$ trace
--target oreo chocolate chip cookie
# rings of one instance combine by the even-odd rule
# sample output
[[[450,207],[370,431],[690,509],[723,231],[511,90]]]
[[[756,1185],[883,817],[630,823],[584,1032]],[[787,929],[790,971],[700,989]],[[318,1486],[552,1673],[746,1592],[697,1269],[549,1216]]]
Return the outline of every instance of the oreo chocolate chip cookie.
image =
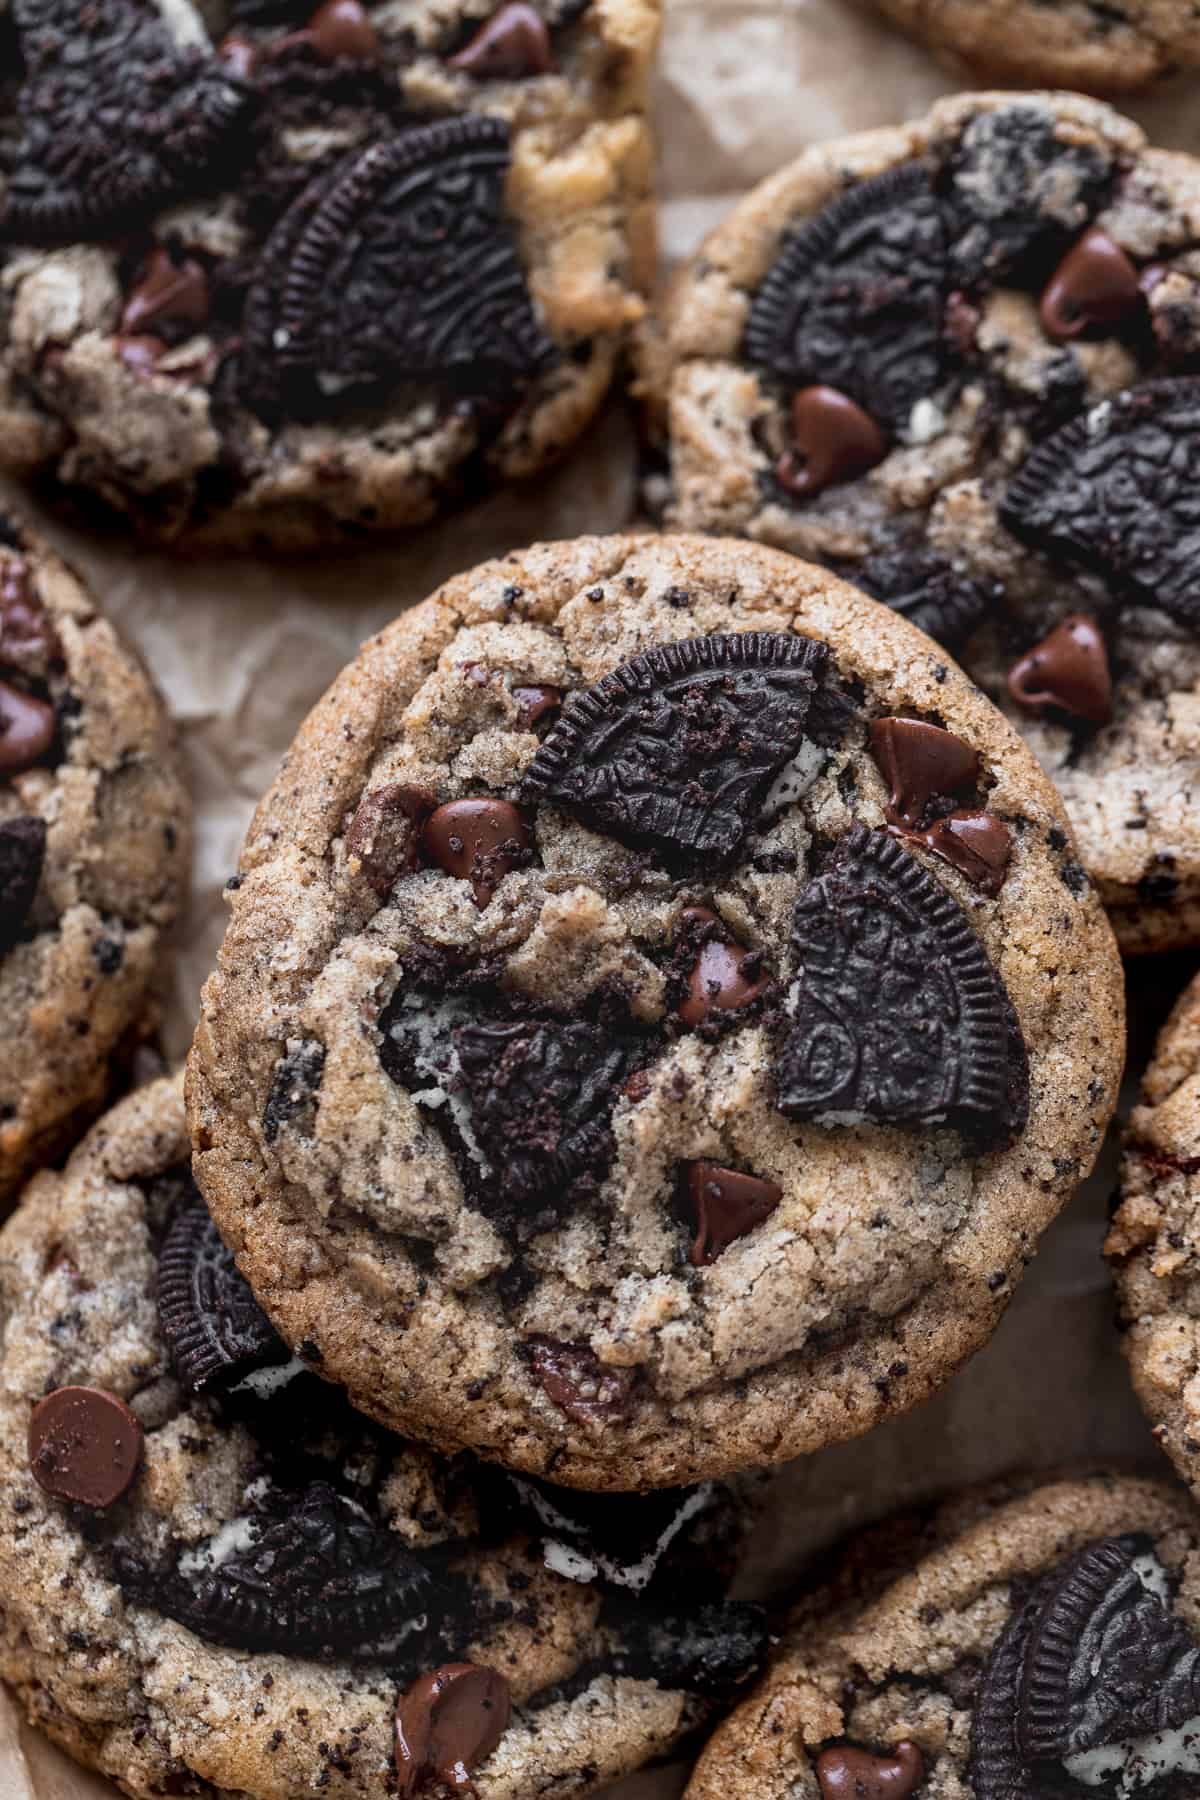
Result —
[[[667,1751],[753,1676],[766,1646],[760,1611],[724,1598],[754,1498],[716,1487],[622,1502],[620,1519],[601,1516],[593,1498],[507,1478],[463,1455],[448,1463],[353,1414],[341,1393],[286,1356],[212,1232],[190,1178],[181,1079],[146,1087],[105,1116],[60,1172],[39,1175],[0,1241],[0,1440],[0,1672],[28,1717],[81,1762],[108,1775],[135,1800],[171,1793],[235,1793],[250,1800],[322,1791],[370,1800],[429,1791],[444,1777],[486,1796],[599,1787]]]
[[[1082,869],[1096,884],[1126,952],[1200,943],[1200,830],[1189,796],[1200,782],[1200,740],[1191,724],[1200,672],[1198,453],[1200,434],[1200,273],[1190,212],[1189,164],[1166,164],[1134,125],[1100,104],[1069,95],[959,95],[890,135],[813,148],[746,197],[703,246],[673,291],[646,374],[670,458],[666,525],[749,536],[821,562],[903,613],[949,649],[1023,736],[1060,790],[1078,837]]]
[[[829,573],[756,546],[669,536],[542,545],[463,574],[367,645],[304,725],[246,847],[225,944],[192,1049],[190,1091],[198,1184],[257,1301],[285,1343],[389,1427],[575,1488],[678,1487],[849,1437],[930,1392],[993,1328],[1033,1241],[1090,1166],[1113,1101],[1121,1049],[1119,964],[1096,894],[1074,876],[1075,854],[1059,800],[1016,735],[926,637]],[[563,1525],[564,1558],[591,1555]],[[218,1381],[241,1353],[219,1345]]]
[[[191,547],[305,547],[423,522],[448,506],[543,469],[573,442],[600,405],[652,277],[651,145],[644,115],[658,9],[562,0],[490,7],[476,0],[400,14],[380,1],[124,0],[15,0],[0,21],[0,262],[7,300],[0,312],[0,465],[42,479],[51,493],[155,539]]]
[[[119,638],[79,579],[41,542],[12,520],[0,517],[0,1017],[0,1211],[8,1209],[30,1171],[60,1156],[105,1101],[121,1054],[136,1036],[186,880],[191,814],[164,708],[138,658]]]

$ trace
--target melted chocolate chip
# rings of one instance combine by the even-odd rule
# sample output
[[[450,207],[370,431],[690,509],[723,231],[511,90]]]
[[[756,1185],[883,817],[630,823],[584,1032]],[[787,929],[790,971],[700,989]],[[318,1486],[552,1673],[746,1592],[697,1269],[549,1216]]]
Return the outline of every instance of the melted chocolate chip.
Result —
[[[570,1419],[587,1426],[597,1426],[620,1417],[627,1409],[635,1378],[634,1370],[604,1366],[588,1346],[539,1337],[530,1340],[529,1351],[530,1366],[535,1379],[552,1403]]]
[[[399,1794],[409,1797],[428,1781],[450,1787],[467,1787],[473,1772],[494,1751],[509,1724],[512,1706],[506,1677],[490,1667],[461,1663],[447,1664],[419,1678],[398,1700],[395,1725],[396,1764]]]
[[[44,863],[48,828],[44,819],[31,815],[20,815],[0,823],[0,952],[9,949],[19,936],[34,901]]]
[[[687,1260],[696,1267],[712,1263],[734,1242],[749,1233],[771,1215],[782,1199],[782,1188],[775,1183],[707,1161],[700,1160],[683,1165],[687,1207],[696,1232]]]
[[[400,875],[414,872],[419,865],[420,827],[437,806],[436,797],[426,789],[395,782],[365,793],[346,832],[345,848],[348,861],[355,863],[379,898],[387,898]]]
[[[44,758],[53,745],[56,734],[56,717],[52,705],[37,697],[0,680],[0,776],[18,774],[32,767]]]
[[[464,798],[439,806],[422,826],[420,842],[425,855],[437,866],[457,878],[470,881],[477,907],[486,908],[505,875],[521,866],[527,858],[530,831],[519,809],[505,801],[492,798]]]
[[[815,384],[794,394],[791,409],[790,446],[777,465],[776,478],[789,494],[801,499],[813,496],[829,486],[852,481],[882,461],[887,452],[887,442],[877,423],[858,404],[833,387]]]
[[[759,998],[770,984],[770,976],[763,970],[761,953],[749,951],[721,936],[713,936],[702,942],[688,978],[687,993],[677,1009],[679,1018],[690,1027],[700,1026],[714,1012],[741,1010]]]
[[[958,736],[925,722],[901,717],[889,717],[873,721],[870,730],[870,751],[889,787],[888,817],[895,823],[912,827],[919,826],[931,801],[939,797],[960,794],[974,787],[979,775],[979,753]]]
[[[279,52],[299,45],[325,61],[331,62],[341,58],[362,62],[374,61],[380,53],[379,39],[371,20],[359,0],[325,0],[312,15],[302,30],[283,39],[275,48]]]
[[[138,1420],[125,1404],[110,1393],[86,1386],[65,1386],[50,1393],[34,1407],[28,1427],[28,1452],[31,1471],[39,1485],[52,1496],[96,1509],[111,1507],[128,1491],[138,1471],[143,1451],[143,1430]]]
[[[1066,254],[1041,296],[1039,314],[1044,329],[1051,338],[1068,341],[1094,328],[1109,329],[1142,310],[1144,301],[1138,271],[1125,253],[1099,228],[1091,228]]]
[[[517,79],[547,73],[555,67],[547,25],[535,7],[524,0],[510,0],[483,24],[458,53],[448,59],[449,66],[470,75],[476,80]]]
[[[994,897],[1003,887],[1011,857],[1012,835],[1010,828],[999,818],[987,811],[957,811],[938,820],[927,830],[906,835],[949,863],[989,897]]]
[[[172,327],[183,327],[182,335],[207,323],[209,315],[209,283],[206,268],[195,257],[184,255],[176,256],[166,249],[155,249],[148,258],[136,285],[127,298],[120,322],[120,333],[126,337],[136,337],[152,325],[157,336]]]
[[[822,1752],[816,1762],[816,1772],[823,1800],[910,1800],[922,1783],[925,1772],[924,1761],[919,1747],[909,1740],[897,1745],[891,1754],[880,1756],[850,1745],[836,1745]]]
[[[1067,618],[1013,666],[1008,677],[1009,691],[1020,706],[1031,712],[1053,707],[1093,724],[1104,724],[1111,716],[1112,686],[1104,638],[1094,619],[1078,613]]]
[[[518,725],[524,730],[531,730],[546,717],[560,708],[562,701],[561,690],[553,686],[530,686],[526,687],[515,687],[512,691],[512,697],[519,707]]]
[[[255,1370],[287,1363],[289,1352],[258,1305],[201,1201],[182,1210],[166,1237],[159,1258],[158,1312],[162,1333],[176,1371],[185,1388],[194,1393],[230,1387]]]

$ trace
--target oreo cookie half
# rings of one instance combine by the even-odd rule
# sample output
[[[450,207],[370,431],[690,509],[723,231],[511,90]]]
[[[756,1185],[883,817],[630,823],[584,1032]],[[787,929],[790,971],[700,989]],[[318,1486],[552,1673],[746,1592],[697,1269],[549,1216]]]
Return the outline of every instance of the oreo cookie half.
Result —
[[[254,1298],[202,1201],[197,1200],[177,1216],[160,1251],[158,1305],[160,1325],[173,1363],[183,1385],[193,1394],[229,1388],[259,1371],[276,1370],[281,1374],[291,1355]]]

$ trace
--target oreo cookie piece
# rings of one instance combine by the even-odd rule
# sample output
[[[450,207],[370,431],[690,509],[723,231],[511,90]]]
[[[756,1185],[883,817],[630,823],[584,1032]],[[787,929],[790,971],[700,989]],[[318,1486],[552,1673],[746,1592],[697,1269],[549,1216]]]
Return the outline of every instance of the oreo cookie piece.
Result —
[[[0,952],[10,948],[19,936],[33,903],[44,863],[47,834],[46,820],[34,815],[19,815],[0,824]]]
[[[860,562],[838,566],[838,572],[873,597],[893,608],[938,642],[953,650],[966,641],[983,621],[991,605],[1001,599],[999,592],[990,593],[984,585],[922,542],[899,542],[871,553]]]
[[[714,1602],[686,1612],[659,1615],[617,1610],[611,1615],[624,1623],[623,1647],[615,1659],[618,1673],[636,1679],[654,1679],[663,1687],[679,1686],[708,1698],[726,1699],[758,1671],[766,1654],[769,1638],[765,1613],[760,1606],[733,1602]]]
[[[557,354],[537,318],[503,202],[509,163],[509,129],[497,118],[465,116],[416,127],[371,145],[318,176],[295,200],[265,244],[247,300],[238,380],[247,403],[270,411],[284,392],[330,403],[343,395],[402,381],[430,383],[448,393],[492,399],[509,393],[548,367]]]
[[[649,848],[673,868],[723,865],[738,852],[770,780],[808,738],[825,741],[845,727],[845,712],[828,684],[828,651],[823,644],[796,634],[745,633],[689,639],[662,645],[619,666],[595,685],[572,696],[529,767],[525,788],[528,799],[558,802],[598,829],[629,843]]]
[[[435,1573],[355,1502],[319,1480],[300,1492],[269,1490],[259,1509],[229,1524],[205,1544],[181,1554],[172,1569],[150,1568],[127,1551],[116,1551],[115,1574],[128,1598],[168,1615],[209,1641],[237,1649],[323,1659],[387,1660],[403,1646],[405,1659],[437,1658],[445,1633],[478,1598],[453,1576]]]
[[[976,1689],[974,1709],[971,1716],[971,1758],[969,1766],[971,1789],[977,1800],[1033,1800],[1028,1774],[1017,1740],[1017,1711],[1020,1698],[1021,1678],[1034,1610],[1034,1603],[1029,1601],[1017,1609],[997,1640]]]
[[[1074,420],[1033,451],[1009,487],[1001,509],[1002,522],[1024,543],[1091,568],[1105,579],[1115,600],[1158,607],[1188,629],[1200,629],[1200,376],[1150,382],[1125,391]]]
[[[191,1393],[228,1389],[255,1373],[281,1367],[290,1361],[290,1353],[262,1311],[218,1233],[203,1202],[198,1199],[179,1213],[165,1238],[158,1260],[158,1318],[174,1367],[185,1388]]]
[[[202,188],[218,170],[231,186],[236,183],[237,135],[251,103],[250,91],[207,51],[178,48],[156,7],[120,0],[12,0],[25,76],[18,107],[21,132],[0,210],[0,238],[41,244],[107,237],[124,227],[144,224],[148,214]]]
[[[688,1526],[714,1503],[717,1491],[711,1482],[641,1494],[592,1494],[559,1488],[533,1477],[508,1476],[521,1504],[542,1528],[545,1565],[568,1579],[585,1582],[601,1578],[615,1586],[638,1592],[650,1585],[664,1556]]]
[[[743,345],[745,361],[794,388],[818,382],[850,395],[872,418],[894,430],[904,425],[915,403],[941,386],[947,360],[942,317],[947,284],[945,229],[927,166],[913,161],[850,189],[789,235],[751,304]]]
[[[796,901],[792,940],[799,971],[777,1067],[777,1105],[788,1117],[834,1124],[871,1119],[888,1123],[948,1123],[989,1144],[1020,1132],[1028,1109],[1028,1074],[1015,1016],[997,975],[956,900],[891,836],[855,825]]]

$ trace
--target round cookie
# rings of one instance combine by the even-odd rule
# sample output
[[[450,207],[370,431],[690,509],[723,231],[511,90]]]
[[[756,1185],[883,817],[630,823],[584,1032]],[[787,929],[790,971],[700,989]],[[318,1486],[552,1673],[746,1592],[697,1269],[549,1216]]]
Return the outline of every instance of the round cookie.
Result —
[[[102,615],[77,577],[39,540],[0,513],[0,1021],[0,1208],[8,1207],[29,1172],[61,1154],[103,1103],[109,1087],[112,1061],[139,1023],[164,954],[164,939],[184,895],[189,859],[190,811],[165,710],[143,666]]]
[[[1176,1488],[1131,1475],[1100,1473],[1011,1488],[1007,1495],[962,1495],[929,1516],[875,1532],[853,1546],[834,1583],[800,1603],[776,1664],[709,1741],[686,1791],[687,1800],[869,1800],[1008,1800],[1019,1794],[1066,1800],[1137,1793],[1147,1800],[1187,1800],[1197,1792],[1199,1716],[1195,1672],[1200,1656],[1200,1515]]]
[[[195,546],[302,548],[426,521],[448,503],[543,469],[575,439],[599,406],[653,270],[652,147],[642,111],[659,21],[656,0],[459,0],[405,7],[364,0],[105,0],[102,29],[90,0],[11,0],[0,13],[0,377],[0,462],[159,540]]]
[[[1198,976],[1182,993],[1160,1035],[1125,1135],[1119,1203],[1104,1250],[1112,1265],[1124,1331],[1123,1343],[1138,1396],[1165,1451],[1194,1491],[1200,1494],[1200,1317],[1196,1291],[1196,1264],[1200,1209],[1200,980]]]
[[[240,1266],[282,1334],[392,1428],[583,1487],[636,1489],[772,1462],[857,1433],[925,1396],[990,1335],[1042,1230],[1091,1166],[1113,1103],[1122,1057],[1122,987],[1109,926],[1077,863],[1059,799],[1015,734],[926,637],[826,572],[760,547],[712,539],[612,537],[538,546],[460,575],[368,643],[308,718],[254,820],[230,894],[231,919],[192,1051],[189,1086],[197,1179]]]
[[[971,79],[1062,87],[1098,93],[1121,93],[1139,89],[1180,67],[1200,63],[1200,31],[1194,6],[1182,0],[1060,0],[1050,7],[1033,0],[917,0],[873,0],[880,11]]]
[[[319,1791],[331,1800],[377,1800],[422,1789],[461,1760],[479,1798],[587,1792],[666,1751],[754,1669],[765,1639],[757,1610],[722,1600],[737,1519],[719,1493],[696,1491],[676,1511],[674,1540],[664,1549],[663,1508],[640,1568],[621,1545],[636,1541],[640,1500],[597,1523],[610,1586],[566,1576],[561,1511],[584,1497],[531,1489],[465,1459],[448,1465],[353,1415],[338,1392],[290,1362],[220,1245],[189,1178],[181,1080],[144,1088],[105,1116],[59,1174],[40,1174],[0,1238],[0,1519],[0,1670],[30,1718],[80,1761],[109,1775],[136,1800],[173,1793],[279,1800]]]
[[[1200,441],[1199,161],[1148,147],[1140,129],[1100,104],[1069,95],[979,94],[942,101],[920,122],[815,147],[748,194],[677,281],[646,375],[666,431],[671,471],[662,496],[668,525],[746,535],[825,563],[908,615],[948,646],[1029,743],[1063,795],[1087,867],[1128,953],[1200,942],[1200,712],[1200,611],[1191,447]]]

